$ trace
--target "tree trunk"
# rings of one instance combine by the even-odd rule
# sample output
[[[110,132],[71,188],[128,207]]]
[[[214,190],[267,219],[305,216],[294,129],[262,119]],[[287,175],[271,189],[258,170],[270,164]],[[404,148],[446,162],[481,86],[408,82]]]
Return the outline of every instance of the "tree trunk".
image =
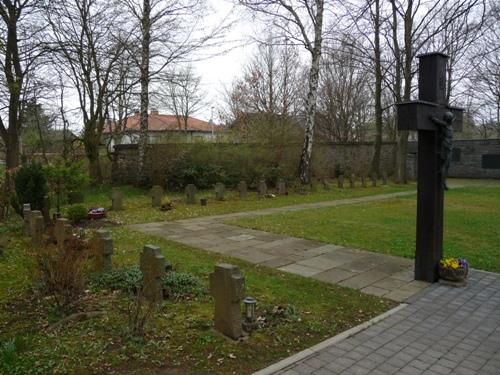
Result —
[[[413,1],[410,0],[407,7],[404,18],[404,40],[405,50],[404,79],[405,83],[403,101],[408,101],[411,99],[412,67],[413,54],[412,47],[413,12]],[[409,131],[398,131],[397,145],[396,166],[396,182],[398,183],[407,184],[407,155]]]
[[[376,130],[374,146],[374,152],[371,167],[371,173],[380,174],[380,163],[382,140],[382,81],[381,62],[380,39],[380,7],[379,0],[375,0],[374,31],[374,47],[375,69],[375,128]]]
[[[88,168],[89,174],[91,181],[91,186],[98,186],[102,185],[103,181],[102,173],[100,164],[99,153],[100,139],[100,135],[96,135],[95,131],[96,125],[92,125],[86,124],[85,128],[84,137],[84,142],[86,156],[88,160]]]
[[[140,99],[141,103],[140,108],[140,130],[138,146],[138,163],[137,184],[140,186],[146,186],[149,182],[146,169],[146,154],[148,142],[148,118],[149,96],[149,71],[150,49],[150,37],[151,21],[150,17],[151,11],[151,7],[150,0],[144,0],[143,5],[143,13],[141,22],[142,32],[141,64],[140,71],[140,76],[141,90]]]
[[[310,183],[311,171],[311,159],[313,146],[317,95],[322,45],[322,35],[323,11],[324,1],[316,1],[317,9],[315,19],[315,35],[314,46],[311,50],[312,57],[311,66],[309,73],[309,88],[306,101],[306,125],[304,141],[302,149],[299,167],[299,177],[302,184],[306,184]]]

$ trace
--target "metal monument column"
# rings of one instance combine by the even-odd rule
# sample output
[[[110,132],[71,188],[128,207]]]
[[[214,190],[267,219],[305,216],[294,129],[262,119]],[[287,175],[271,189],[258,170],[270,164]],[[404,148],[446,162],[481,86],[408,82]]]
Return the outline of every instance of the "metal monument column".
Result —
[[[443,254],[443,236],[444,180],[441,157],[441,144],[439,123],[451,116],[450,126],[453,121],[453,128],[457,131],[461,131],[463,113],[462,109],[448,106],[446,98],[446,67],[448,56],[441,53],[430,53],[419,56],[419,100],[397,104],[397,121],[399,130],[418,130],[418,181],[417,226],[415,264],[415,279],[433,282],[438,281],[438,264]]]

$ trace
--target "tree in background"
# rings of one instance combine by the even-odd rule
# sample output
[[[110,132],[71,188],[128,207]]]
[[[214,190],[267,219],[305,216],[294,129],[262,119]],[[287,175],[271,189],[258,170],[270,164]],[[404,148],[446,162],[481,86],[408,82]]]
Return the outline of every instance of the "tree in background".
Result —
[[[302,46],[310,53],[311,61],[308,74],[308,90],[306,100],[306,116],[305,133],[299,166],[299,178],[303,184],[309,183],[311,175],[311,160],[313,148],[318,87],[323,38],[323,20],[325,5],[325,0],[297,0],[293,1],[283,0],[240,0],[240,3],[252,10],[270,17],[272,23],[290,40]]]

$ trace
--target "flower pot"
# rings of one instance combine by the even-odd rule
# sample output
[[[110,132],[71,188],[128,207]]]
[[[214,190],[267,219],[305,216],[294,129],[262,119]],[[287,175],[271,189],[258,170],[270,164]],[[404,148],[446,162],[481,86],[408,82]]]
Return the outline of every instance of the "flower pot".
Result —
[[[439,274],[440,278],[449,281],[456,282],[460,282],[465,280],[468,274],[468,269],[466,268],[460,268],[456,269],[441,267],[440,265],[439,270]]]

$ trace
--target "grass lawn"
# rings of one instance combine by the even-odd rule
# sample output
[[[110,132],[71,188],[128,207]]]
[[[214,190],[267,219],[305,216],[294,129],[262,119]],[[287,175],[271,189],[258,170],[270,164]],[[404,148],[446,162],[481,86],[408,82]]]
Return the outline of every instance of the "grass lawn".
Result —
[[[393,302],[362,294],[356,290],[344,288],[257,266],[241,261],[212,254],[119,227],[112,230],[115,246],[113,262],[115,268],[138,263],[140,250],[144,244],[151,243],[160,246],[165,257],[173,263],[174,270],[192,273],[203,281],[206,288],[208,276],[216,263],[224,261],[240,265],[246,279],[247,295],[255,296],[258,301],[258,313],[267,317],[269,324],[253,333],[246,341],[235,343],[212,331],[213,301],[208,295],[189,299],[166,301],[146,327],[146,336],[139,338],[129,335],[127,326],[127,305],[130,299],[122,293],[106,291],[88,291],[78,304],[78,311],[106,311],[105,315],[65,324],[49,332],[46,328],[61,319],[54,309],[51,299],[33,290],[31,276],[34,268],[33,259],[28,254],[30,247],[28,238],[22,236],[17,226],[0,226],[0,235],[8,239],[4,256],[0,258],[0,373],[9,374],[216,374],[247,374],[290,355],[373,317],[393,306]],[[284,307],[286,314],[277,315],[270,312],[278,306]]]
[[[209,198],[208,205],[204,207],[198,205],[185,205],[185,195],[178,193],[169,193],[168,198],[174,201],[174,211],[162,212],[157,208],[151,208],[151,198],[148,191],[129,186],[121,187],[124,197],[124,210],[117,212],[109,211],[109,218],[127,224],[152,222],[221,214],[306,203],[310,203],[331,200],[403,191],[415,189],[415,184],[402,186],[392,185],[363,188],[359,187],[352,189],[348,188],[340,189],[333,187],[328,191],[319,186],[317,191],[307,194],[290,193],[286,196],[278,196],[274,198],[259,198],[255,192],[248,192],[247,199],[240,199],[237,193],[233,191],[226,191],[225,201],[215,201],[213,191],[202,191],[197,194],[197,199],[204,198]],[[101,189],[99,190],[86,190],[85,195],[85,205],[111,208],[110,189]]]
[[[317,209],[258,217],[246,218],[230,222],[238,225],[282,234],[311,239],[383,253],[407,257],[414,257],[416,225],[416,196],[409,196],[396,199],[365,204]],[[500,272],[500,182],[488,182],[486,187],[470,186],[453,189],[446,193],[445,204],[445,218],[444,251],[446,256],[461,256],[467,258],[474,268],[496,272]]]

